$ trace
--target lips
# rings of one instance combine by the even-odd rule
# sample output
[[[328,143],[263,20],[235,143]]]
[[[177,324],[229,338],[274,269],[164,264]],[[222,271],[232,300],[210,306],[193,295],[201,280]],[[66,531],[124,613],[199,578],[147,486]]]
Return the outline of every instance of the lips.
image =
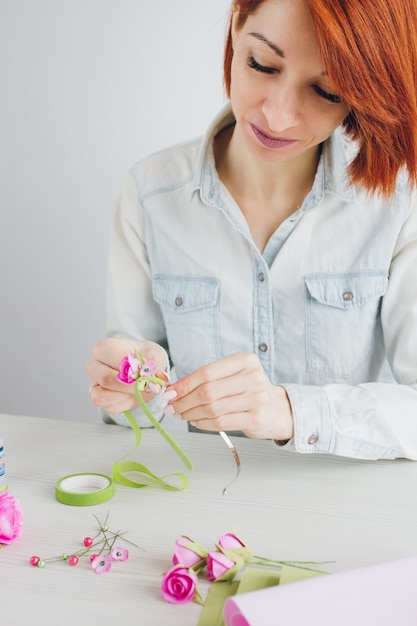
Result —
[[[253,124],[250,124],[253,131],[256,137],[262,145],[270,149],[281,149],[287,147],[291,145],[297,141],[296,139],[288,139],[280,137],[273,137],[263,131],[259,128]]]

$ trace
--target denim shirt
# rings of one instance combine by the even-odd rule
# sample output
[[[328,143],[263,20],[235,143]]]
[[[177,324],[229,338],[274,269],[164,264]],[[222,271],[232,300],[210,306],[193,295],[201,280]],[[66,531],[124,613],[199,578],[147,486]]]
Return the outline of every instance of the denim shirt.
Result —
[[[327,453],[367,459],[406,457],[417,460],[417,222],[416,193],[409,188],[406,177],[399,177],[395,193],[389,200],[348,183],[347,167],[355,153],[355,146],[339,129],[325,142],[312,189],[299,209],[276,229],[262,253],[257,248],[241,210],[219,178],[214,163],[213,140],[220,129],[235,122],[227,105],[203,137],[151,155],[135,164],[123,182],[113,224],[109,251],[107,336],[129,336],[156,341],[165,348],[179,378],[201,366],[240,351],[255,352],[271,382],[285,387],[293,410],[295,436],[283,448],[305,453]]]

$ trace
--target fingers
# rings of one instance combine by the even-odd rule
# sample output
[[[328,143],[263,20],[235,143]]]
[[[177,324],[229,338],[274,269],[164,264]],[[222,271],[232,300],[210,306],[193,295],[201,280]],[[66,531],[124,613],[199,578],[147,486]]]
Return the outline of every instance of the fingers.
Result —
[[[132,354],[137,350],[143,354],[146,358],[154,360],[159,371],[163,372],[167,367],[165,351],[159,345],[151,341],[140,341],[128,338],[108,338],[100,341],[94,345],[92,350],[93,354],[93,360],[108,366],[114,370],[118,371],[121,360],[128,354]]]
[[[153,359],[161,373],[156,374],[163,380],[167,380],[167,376],[163,371],[166,366],[166,358],[165,353],[159,345],[150,341],[139,341],[127,338],[109,338],[101,341],[93,346],[93,358],[86,366],[86,371],[90,378],[89,396],[94,405],[105,409],[110,413],[117,413],[135,408],[137,403],[133,384],[126,384],[117,380],[120,362],[128,354],[134,353],[135,349],[142,353],[147,359]],[[143,394],[145,401],[149,400],[160,390],[160,386],[151,382]]]
[[[260,384],[267,380],[256,356],[252,354],[242,353],[222,359],[215,363],[202,367],[189,376],[176,382],[167,389],[166,396],[168,403],[168,412],[174,411],[188,421],[211,420],[210,425],[206,422],[208,430],[223,430],[225,422],[235,422],[237,418],[232,419],[231,414],[240,414],[240,422],[244,421],[245,413],[249,407],[255,404],[255,400],[251,399],[254,393],[259,394],[262,388]],[[171,394],[176,394],[174,398]]]
[[[293,432],[293,424],[291,408],[285,390],[281,387],[273,385],[267,377],[256,355],[249,353],[240,353],[203,367],[168,387],[166,394],[168,405],[166,412],[171,412],[200,429],[212,431],[223,431],[240,430],[249,437],[278,439],[291,437]],[[280,436],[285,432],[286,436]]]
[[[187,410],[196,405],[209,405],[219,399],[237,395],[258,386],[267,380],[257,357],[251,353],[239,353],[225,358],[216,362],[200,368],[188,376],[179,380],[167,388],[168,391],[174,390],[176,392],[175,405],[181,412]]]
[[[112,391],[104,388],[99,385],[94,385],[91,390],[90,396],[91,400],[95,406],[105,409],[108,413],[118,413],[135,408],[137,405],[136,399],[134,395]]]
[[[177,396],[177,400],[186,397],[194,391],[199,390],[200,394],[210,394],[211,384],[227,381],[227,384],[231,384],[234,376],[255,370],[260,366],[258,358],[253,353],[238,353],[202,367],[198,369],[190,375],[175,382],[169,389],[175,389]],[[212,400],[209,396],[208,401]]]

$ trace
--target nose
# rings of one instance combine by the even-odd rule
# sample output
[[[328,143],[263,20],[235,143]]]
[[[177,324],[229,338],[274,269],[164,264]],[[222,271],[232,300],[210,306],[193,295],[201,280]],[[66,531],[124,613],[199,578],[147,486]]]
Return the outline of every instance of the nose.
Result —
[[[300,122],[302,102],[301,94],[295,85],[284,85],[281,83],[272,87],[268,93],[262,105],[262,111],[270,129],[275,134],[297,126]]]

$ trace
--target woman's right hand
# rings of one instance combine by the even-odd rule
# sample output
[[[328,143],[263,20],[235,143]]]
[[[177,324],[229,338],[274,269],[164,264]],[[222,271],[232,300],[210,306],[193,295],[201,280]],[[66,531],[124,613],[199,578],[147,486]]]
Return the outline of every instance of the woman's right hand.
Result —
[[[135,408],[138,404],[134,394],[134,386],[119,382],[116,377],[119,372],[119,365],[122,359],[129,354],[134,353],[136,349],[146,357],[155,361],[159,373],[164,372],[167,364],[165,352],[157,343],[150,341],[142,341],[126,338],[109,338],[100,341],[93,346],[93,359],[87,363],[86,370],[90,380],[90,398],[95,406],[103,408],[109,413],[118,413]],[[154,397],[155,393],[144,391],[143,396],[146,401]]]

